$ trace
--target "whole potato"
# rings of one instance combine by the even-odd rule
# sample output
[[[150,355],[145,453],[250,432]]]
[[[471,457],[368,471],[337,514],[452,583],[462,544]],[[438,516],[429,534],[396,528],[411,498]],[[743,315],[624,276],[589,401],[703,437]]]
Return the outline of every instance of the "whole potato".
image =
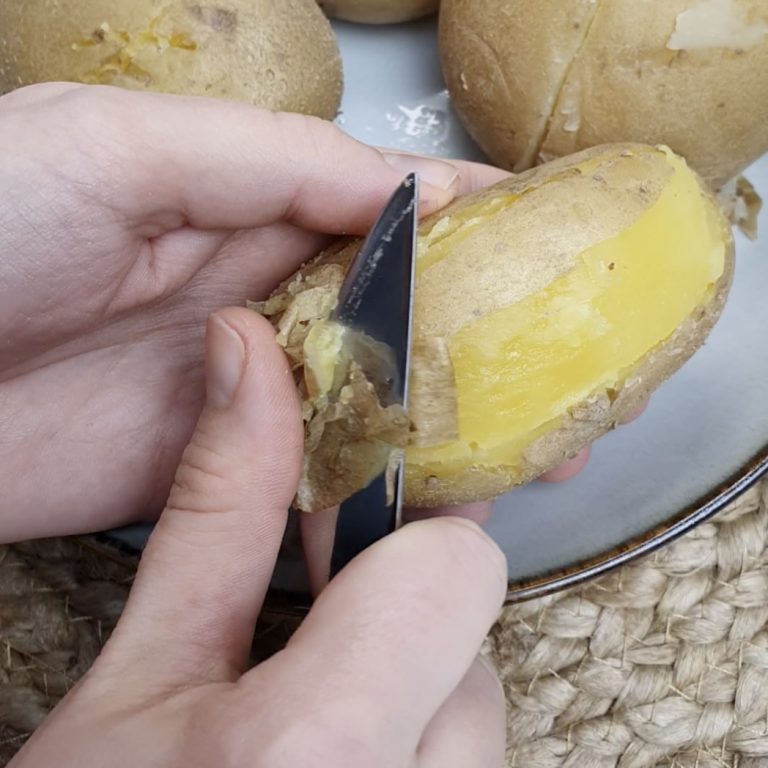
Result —
[[[440,45],[444,72],[455,106],[472,135],[491,158],[504,167],[519,171],[545,160],[606,142],[629,141],[666,144],[683,156],[710,184],[719,187],[768,150],[768,4],[763,0],[553,0],[443,0],[440,21]]]
[[[0,4],[0,93],[31,83],[59,80],[113,85],[133,89],[233,99],[275,110],[312,114],[329,119],[337,115],[342,89],[341,59],[333,32],[314,0],[217,0],[213,3],[178,0],[79,0],[73,4],[57,0],[28,0]]]
[[[319,4],[330,17],[356,22],[372,24],[382,24],[404,22],[420,18],[433,13],[437,11],[440,0],[318,0]]]
[[[598,147],[543,165],[460,200],[420,223],[417,254],[411,382],[407,418],[399,406],[382,407],[358,357],[349,355],[346,330],[328,320],[347,268],[360,242],[340,243],[303,268],[256,309],[271,318],[299,376],[307,424],[304,473],[296,504],[310,512],[338,503],[369,482],[387,463],[394,448],[407,446],[405,503],[422,507],[487,499],[532,479],[575,454],[630,413],[702,344],[724,306],[732,276],[733,242],[728,222],[700,178],[670,149],[626,144]]]

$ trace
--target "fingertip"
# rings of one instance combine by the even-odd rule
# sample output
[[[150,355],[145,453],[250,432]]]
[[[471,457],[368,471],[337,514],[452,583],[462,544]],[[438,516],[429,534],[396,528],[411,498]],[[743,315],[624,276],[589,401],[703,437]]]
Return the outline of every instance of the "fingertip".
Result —
[[[216,311],[212,316],[233,329],[241,338],[245,349],[246,365],[246,372],[250,369],[255,369],[256,374],[268,383],[272,383],[276,380],[280,381],[282,391],[290,392],[298,402],[298,396],[288,359],[283,348],[278,344],[276,330],[267,319],[255,311],[242,307],[228,307]]]
[[[416,522],[406,527],[416,529],[419,535],[429,537],[432,547],[439,537],[439,547],[452,551],[455,562],[465,561],[470,572],[475,575],[483,571],[489,572],[498,589],[499,604],[502,604],[506,595],[508,583],[508,572],[506,556],[495,541],[472,519],[454,516],[444,516]]]
[[[424,216],[440,210],[453,201],[456,197],[468,195],[491,186],[511,177],[510,173],[504,170],[493,166],[465,161],[453,161],[449,163],[455,168],[456,174],[449,187],[445,189],[427,184],[422,184],[421,199],[421,211]]]
[[[466,161],[457,161],[460,175],[460,184],[457,194],[464,195],[479,191],[493,185],[510,178],[514,175],[503,169],[490,165],[481,163]]]
[[[381,156],[389,167],[395,170],[400,176],[404,177],[411,173],[416,173],[419,178],[419,211],[421,216],[427,215],[444,207],[454,199],[460,188],[460,175],[458,167],[454,163],[438,158],[385,149],[380,151]]]
[[[226,307],[213,313],[209,321],[209,335],[215,324],[223,325],[240,339],[243,351],[241,369],[237,383],[230,388],[229,403],[219,398],[231,412],[221,428],[227,430],[230,442],[240,441],[247,443],[258,435],[263,447],[265,464],[274,465],[277,476],[288,471],[290,485],[297,482],[303,448],[303,433],[300,398],[285,350],[277,342],[275,329],[264,317],[253,311],[242,307]],[[207,367],[216,356],[223,358],[222,351],[216,348],[216,337],[208,336]]]
[[[650,402],[650,398],[646,398],[634,409],[626,416],[619,421],[619,425],[622,426],[629,424],[639,418],[647,409]]]
[[[241,337],[246,345],[250,343],[257,345],[264,344],[278,346],[275,341],[276,333],[274,327],[263,315],[244,307],[224,307],[213,313],[212,317],[219,319],[234,329]]]
[[[422,182],[420,186],[419,199],[419,217],[423,218],[441,210],[451,203],[456,197],[459,189],[459,180],[457,175],[456,181],[452,183],[451,187],[447,189],[441,189],[433,186],[427,183]]]
[[[245,364],[245,344],[242,335],[222,316],[213,313],[208,320],[206,335],[206,400],[208,407],[216,411],[230,408],[241,385]]]
[[[560,483],[571,479],[583,471],[589,461],[591,453],[591,447],[587,446],[580,451],[576,456],[571,459],[564,462],[550,471],[546,472],[539,477],[539,481],[547,483]]]

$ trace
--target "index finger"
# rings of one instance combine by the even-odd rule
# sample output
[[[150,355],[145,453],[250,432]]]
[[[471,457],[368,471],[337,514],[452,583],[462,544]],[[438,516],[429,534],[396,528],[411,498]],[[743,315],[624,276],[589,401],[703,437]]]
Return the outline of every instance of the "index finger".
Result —
[[[127,90],[105,86],[82,86],[57,91],[56,119],[68,129],[42,149],[66,177],[83,179],[83,162],[89,163],[88,183],[97,178],[100,198],[128,224],[145,227],[141,234],[152,238],[189,223],[199,229],[251,229],[284,220],[316,231],[336,234],[365,232],[406,173],[395,156],[389,163],[385,154],[350,137],[330,122],[300,114],[276,113],[232,101]],[[457,167],[437,158],[421,158],[421,203],[424,214],[439,209],[452,200],[459,188]],[[29,111],[45,107],[44,103],[31,99]]]
[[[457,195],[467,195],[485,188],[512,176],[510,172],[492,165],[451,157],[448,161],[458,170],[459,175]],[[396,156],[400,159],[398,164],[407,169],[409,159],[413,160],[414,164],[413,170],[418,170],[417,164],[423,156],[398,150],[385,148],[380,150],[391,158]]]
[[[364,731],[369,726],[383,740],[397,737],[397,743],[414,748],[427,724],[467,673],[503,602],[507,583],[506,561],[500,550],[476,524],[459,518],[446,517],[407,525],[368,549],[339,573],[324,591],[276,664],[286,664],[295,678],[311,681],[301,699],[310,712],[322,711],[337,722],[353,723]],[[389,723],[397,732],[382,726]],[[260,679],[260,672],[255,671],[255,681]],[[360,724],[361,716],[371,721]]]

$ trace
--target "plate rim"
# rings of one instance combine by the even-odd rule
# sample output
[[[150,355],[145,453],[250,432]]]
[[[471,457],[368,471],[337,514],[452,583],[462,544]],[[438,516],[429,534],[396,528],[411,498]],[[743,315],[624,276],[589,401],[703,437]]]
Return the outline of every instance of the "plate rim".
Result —
[[[565,567],[548,571],[538,576],[527,579],[509,581],[504,606],[513,605],[548,596],[588,583],[621,567],[656,552],[663,547],[674,542],[723,510],[732,502],[741,496],[768,473],[768,441],[747,461],[720,483],[714,486],[668,519],[617,546]]]
[[[717,514],[755,485],[762,478],[768,475],[768,441],[744,464],[723,481],[679,511],[676,515],[628,541],[585,560],[577,561],[567,567],[550,571],[530,579],[509,581],[504,606],[510,606],[560,593],[572,588],[593,582],[598,578],[653,553],[677,540]],[[313,600],[306,595],[278,588],[271,588],[266,595],[263,614],[268,617],[303,617],[310,611]]]

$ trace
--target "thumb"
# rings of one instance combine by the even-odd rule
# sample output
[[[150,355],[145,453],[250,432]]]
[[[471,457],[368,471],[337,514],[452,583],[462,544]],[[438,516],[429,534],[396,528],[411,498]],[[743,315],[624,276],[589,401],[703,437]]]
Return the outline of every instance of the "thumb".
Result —
[[[297,487],[303,444],[302,420],[294,383],[285,355],[275,342],[273,329],[264,319],[245,309],[233,308],[220,311],[209,319],[207,335],[206,405],[183,457],[165,509],[147,545],[126,610],[104,654],[102,663],[129,664],[134,673],[142,670],[156,682],[174,685],[237,677],[246,664],[256,620],[270,580],[287,519],[287,511]]]

